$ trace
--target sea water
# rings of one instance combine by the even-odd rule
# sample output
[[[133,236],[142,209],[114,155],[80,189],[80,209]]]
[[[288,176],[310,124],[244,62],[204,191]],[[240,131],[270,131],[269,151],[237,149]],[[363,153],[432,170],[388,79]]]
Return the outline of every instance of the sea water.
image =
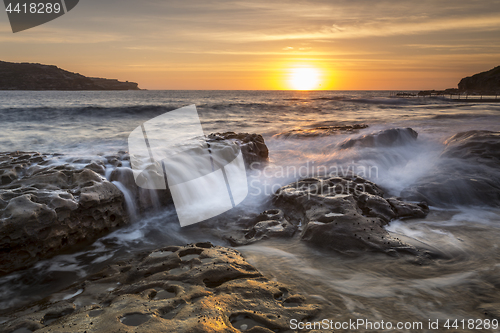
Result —
[[[440,164],[445,140],[457,133],[470,130],[500,131],[500,104],[429,98],[396,98],[386,91],[188,91],[44,92],[1,91],[0,96],[0,151],[33,151],[64,154],[59,158],[60,163],[71,163],[77,158],[97,158],[127,150],[127,138],[131,131],[144,122],[166,112],[191,104],[196,104],[205,134],[230,131],[262,134],[270,151],[270,161],[265,170],[253,170],[249,180],[251,193],[242,205],[242,212],[258,212],[260,204],[280,186],[327,168],[340,174],[355,171],[383,187],[389,196],[398,196],[403,189],[434,171]],[[500,272],[500,211],[493,207],[464,205],[446,208],[431,207],[431,213],[424,219],[390,222],[387,230],[413,239],[446,254],[449,259],[438,259],[422,266],[409,261],[378,254],[349,257],[312,248],[297,240],[269,240],[238,248],[249,261],[268,277],[290,285],[323,307],[325,318],[339,321],[354,318],[400,321],[426,321],[430,319],[483,318],[500,314]],[[117,260],[129,258],[140,251],[207,240],[227,247],[225,242],[198,230],[196,226],[180,228],[173,208],[166,208],[135,219],[132,225],[117,230],[77,253],[61,255],[38,263],[33,267],[0,278],[0,314],[23,304],[55,294],[73,283]],[[392,128],[409,128],[418,132],[418,140],[391,147],[358,147],[347,150],[338,150],[338,144],[349,138]],[[292,130],[345,125],[369,125],[357,132],[315,137],[289,137],[278,134]],[[128,206],[131,215],[136,208]]]

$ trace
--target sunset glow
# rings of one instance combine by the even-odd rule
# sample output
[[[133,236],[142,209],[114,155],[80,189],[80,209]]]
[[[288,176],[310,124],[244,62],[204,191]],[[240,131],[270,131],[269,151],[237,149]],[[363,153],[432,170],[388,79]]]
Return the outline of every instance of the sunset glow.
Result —
[[[320,81],[319,76],[319,70],[312,68],[296,68],[291,70],[290,76],[290,80],[289,82],[292,89],[299,90],[313,90],[318,88]]]
[[[88,0],[80,3],[77,9],[59,19],[18,34],[12,34],[6,14],[0,22],[1,60],[15,62],[34,62],[56,65],[67,70],[89,76],[113,78],[137,82],[144,89],[235,90],[374,90],[441,89],[455,87],[462,77],[498,66],[498,36],[500,32],[500,10],[487,1],[454,1],[452,7],[448,3],[425,0],[418,5],[408,0],[374,6],[369,0],[332,2],[315,0],[308,2],[268,1],[236,2],[195,0],[191,2],[151,1],[141,2],[129,0],[107,1]]]

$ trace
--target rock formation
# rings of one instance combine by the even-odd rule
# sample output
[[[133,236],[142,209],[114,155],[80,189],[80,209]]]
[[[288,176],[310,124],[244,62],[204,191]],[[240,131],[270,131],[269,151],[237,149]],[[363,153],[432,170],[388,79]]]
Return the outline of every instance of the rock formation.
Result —
[[[153,211],[172,203],[169,190],[149,190],[137,186],[131,168],[123,166],[129,162],[129,156],[126,152],[105,156],[101,159],[67,159],[62,165],[50,156],[37,153],[17,153],[0,153],[0,275],[29,266],[41,259],[48,258],[63,251],[70,251],[83,243],[91,242],[116,227],[128,223],[135,215]],[[228,132],[211,134],[207,140],[213,144],[223,145],[230,141],[240,146],[246,163],[267,161],[269,151],[261,135]],[[103,177],[107,167],[113,168],[108,181]],[[74,168],[73,164],[87,164],[83,169]],[[121,189],[128,197],[128,207]]]
[[[207,142],[210,145],[212,145],[226,141],[233,141],[238,144],[242,152],[245,163],[248,167],[254,162],[262,163],[268,161],[269,155],[269,151],[262,136],[258,134],[239,133],[229,132],[225,132],[223,133],[213,133],[208,135]]]
[[[279,209],[270,209],[254,217],[245,218],[241,218],[231,226],[226,223],[224,230],[228,231],[226,236],[224,236],[231,244],[233,246],[238,246],[250,244],[264,239],[281,237],[286,238],[292,237],[298,229],[298,227],[289,222],[285,217],[283,212]]]
[[[258,333],[287,332],[291,318],[303,320],[312,318],[319,313],[320,307],[308,302],[306,298],[280,283],[269,280],[244,260],[238,251],[205,243],[198,243],[182,247],[172,246],[139,255],[134,259],[124,262],[118,262],[76,284],[48,300],[43,301],[43,306],[36,304],[8,316],[1,331],[38,332],[155,332],[184,333],[241,332]]]
[[[384,252],[389,254],[406,253],[417,255],[423,255],[418,249],[391,236],[383,227],[390,221],[396,219],[423,218],[428,214],[429,210],[424,202],[417,204],[404,202],[397,198],[384,199],[382,191],[376,184],[356,176],[320,178],[310,178],[301,180],[283,187],[274,196],[273,203],[284,211],[284,216],[295,225],[303,226],[301,239],[315,246],[344,253],[356,253],[366,251]]]
[[[166,205],[172,202],[170,190],[149,190],[137,186],[132,169],[126,167],[122,167],[122,161],[129,161],[130,157],[126,154],[119,154],[112,156],[107,156],[107,158],[112,160],[117,167],[110,173],[110,181],[114,182],[118,181],[128,190],[135,204],[135,207],[138,213],[144,213],[153,209],[157,209]],[[269,152],[262,136],[257,134],[226,132],[224,133],[212,133],[207,138],[203,138],[213,149],[216,144],[221,149],[230,142],[238,145],[241,150],[247,169],[253,162],[263,163],[267,161]]]
[[[71,249],[83,243],[92,241],[118,226],[128,223],[128,218],[124,208],[124,197],[118,188],[97,173],[87,168],[78,170],[67,164],[62,165],[50,164],[48,156],[37,153],[16,153],[0,153],[0,275],[28,266],[38,261]]]
[[[47,65],[30,63],[13,63],[0,61],[0,90],[140,90],[137,83],[131,82],[121,82],[114,79],[94,78],[86,77],[80,74],[67,71],[51,65]]]

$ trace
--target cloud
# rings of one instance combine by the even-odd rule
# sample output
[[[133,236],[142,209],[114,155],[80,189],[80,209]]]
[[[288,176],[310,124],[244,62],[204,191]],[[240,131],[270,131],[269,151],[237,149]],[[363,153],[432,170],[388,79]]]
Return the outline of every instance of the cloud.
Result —
[[[263,71],[299,62],[320,64],[327,68],[357,71],[405,69],[418,71],[424,66],[460,68],[460,63],[470,62],[487,68],[499,62],[498,37],[500,33],[500,2],[496,0],[398,0],[314,0],[302,1],[280,0],[142,0],[85,0],[68,14],[44,25],[18,34],[12,34],[7,20],[0,22],[0,58],[11,61],[17,60],[69,64],[74,70],[91,69],[98,76],[103,69],[116,76],[126,70],[132,73],[143,71],[214,71],[218,70]]]
[[[200,34],[205,38],[220,41],[243,43],[263,41],[298,40],[328,40],[371,37],[381,37],[401,35],[408,35],[423,34],[446,31],[465,32],[497,31],[500,30],[500,14],[488,16],[463,18],[436,19],[418,22],[407,22],[407,20],[398,19],[383,21],[372,21],[355,25],[346,26],[340,30],[335,26],[324,26],[317,30],[290,32],[279,34],[256,32],[205,32]]]

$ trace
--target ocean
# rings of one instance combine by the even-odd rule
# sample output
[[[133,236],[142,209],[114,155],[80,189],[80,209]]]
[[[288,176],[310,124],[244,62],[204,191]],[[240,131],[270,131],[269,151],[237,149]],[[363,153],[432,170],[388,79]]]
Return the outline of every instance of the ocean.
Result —
[[[364,172],[363,176],[384,188],[387,196],[399,196],[403,190],[432,174],[446,162],[442,154],[447,139],[458,133],[473,130],[500,131],[500,104],[429,98],[396,98],[387,91],[122,91],[118,92],[0,91],[0,152],[35,151],[48,154],[62,154],[57,158],[63,163],[72,163],[78,159],[91,159],[127,150],[127,136],[144,122],[166,112],[188,105],[196,105],[205,134],[217,132],[257,133],[263,136],[268,147],[270,160],[267,171],[251,175],[251,193],[238,213],[256,212],[278,187],[324,170]],[[427,321],[435,318],[444,319],[483,318],[485,313],[500,316],[500,208],[475,203],[443,205],[437,203],[426,218],[391,222],[386,228],[393,233],[412,238],[449,255],[447,259],[436,259],[432,263],[421,265],[380,254],[370,254],[350,257],[313,248],[299,241],[272,239],[236,248],[264,275],[289,284],[322,306],[324,317],[338,321],[361,317],[372,320]],[[142,250],[207,240],[220,245],[229,245],[222,240],[206,234],[201,227],[180,228],[172,206],[136,219],[132,225],[115,231],[76,253],[66,253],[38,263],[33,267],[0,278],[0,312],[52,295],[113,261],[130,257]],[[389,128],[411,128],[418,133],[418,140],[394,146],[362,147],[341,150],[338,145],[350,138],[378,132]],[[353,126],[354,131],[343,131],[330,135],[293,136],[303,130]],[[450,160],[459,172],[470,164]],[[305,166],[305,173],[291,172]],[[485,175],[499,180],[498,174]],[[450,189],[450,196],[459,195]]]

